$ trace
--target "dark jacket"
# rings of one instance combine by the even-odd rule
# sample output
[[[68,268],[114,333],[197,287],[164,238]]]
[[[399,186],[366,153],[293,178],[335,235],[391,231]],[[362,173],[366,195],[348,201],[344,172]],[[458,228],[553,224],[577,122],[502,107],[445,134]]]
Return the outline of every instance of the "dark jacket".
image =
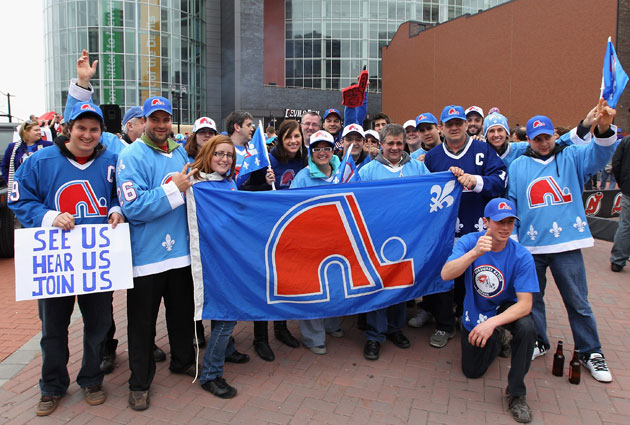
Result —
[[[8,184],[9,170],[11,162],[11,158],[16,141],[12,143],[10,143],[5,152],[4,156],[2,160],[1,165],[2,176],[6,184]],[[29,155],[26,155],[27,151],[27,147],[25,143],[21,143],[17,149],[15,153],[14,162],[14,171],[16,171],[22,163]],[[52,142],[48,141],[43,141],[41,139],[34,144],[37,146],[37,150],[52,145]]]
[[[620,142],[612,158],[612,172],[615,178],[618,183],[622,193],[627,196],[630,196],[630,136],[626,136]]]

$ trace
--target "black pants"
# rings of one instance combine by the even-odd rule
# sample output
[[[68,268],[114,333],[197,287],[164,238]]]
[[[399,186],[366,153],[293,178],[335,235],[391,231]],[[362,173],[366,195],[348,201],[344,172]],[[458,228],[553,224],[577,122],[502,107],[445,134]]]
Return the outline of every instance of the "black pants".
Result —
[[[268,343],[268,321],[254,321],[254,343],[266,342]],[[274,332],[280,332],[278,331],[288,330],[287,321],[274,321]]]
[[[529,369],[537,332],[531,314],[503,326],[512,334],[511,347],[512,354],[511,359],[511,366],[508,376],[508,394],[515,396],[526,396],[526,390],[524,379]],[[499,331],[495,329],[494,333],[488,340],[484,348],[474,346],[468,342],[469,332],[463,326],[461,334],[462,358],[462,372],[469,378],[479,378],[484,375],[490,365],[501,351],[502,347]]]
[[[423,296],[423,300],[420,304],[421,308],[429,312],[434,316],[436,324],[436,329],[449,333],[455,330],[455,314],[453,310],[453,300],[454,293],[452,289],[451,291]]]
[[[181,373],[187,370],[194,362],[195,354],[192,342],[195,328],[194,316],[193,287],[190,266],[182,268],[170,270],[157,274],[134,278],[134,288],[127,291],[128,340],[129,352],[129,362],[131,373],[129,385],[131,391],[145,391],[149,389],[155,374],[155,363],[153,355],[153,348],[157,316],[162,298],[165,304],[167,329],[171,353],[169,369],[174,372]]]
[[[113,316],[113,301],[110,308],[111,316],[111,325],[107,333],[106,338],[103,345],[103,356],[114,356],[118,345],[118,340],[114,338],[116,330],[115,322]]]

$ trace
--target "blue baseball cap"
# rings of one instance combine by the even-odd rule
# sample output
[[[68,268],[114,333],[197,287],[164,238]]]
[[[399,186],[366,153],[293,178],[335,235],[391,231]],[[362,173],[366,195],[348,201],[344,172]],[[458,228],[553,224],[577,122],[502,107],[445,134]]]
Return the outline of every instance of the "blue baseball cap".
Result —
[[[138,106],[134,106],[126,111],[123,118],[122,123],[123,126],[127,124],[127,122],[134,118],[139,118],[144,117],[142,107]]]
[[[70,115],[69,120],[76,120],[80,116],[84,114],[90,114],[97,115],[100,121],[104,122],[102,110],[97,106],[91,103],[87,102],[81,102],[74,105]]]
[[[149,117],[153,113],[157,111],[164,111],[171,115],[172,115],[172,109],[171,104],[169,100],[163,97],[159,96],[149,97],[144,103],[143,108],[143,113],[145,117]]]
[[[540,134],[547,134],[553,136],[555,130],[553,125],[551,121],[547,116],[538,115],[529,119],[526,125],[526,130],[527,136],[530,140],[534,138]]]
[[[489,129],[497,126],[501,127],[505,130],[508,135],[510,134],[510,130],[508,124],[507,118],[503,115],[499,113],[492,113],[485,117],[483,123],[484,137],[485,137]]]
[[[507,199],[503,198],[496,198],[489,201],[484,210],[484,217],[488,218],[494,221],[500,221],[504,219],[509,217],[513,217],[519,219],[516,213],[516,208],[514,204]]]
[[[324,114],[323,117],[324,121],[330,114],[336,114],[340,119],[342,118],[340,113],[337,109],[331,108],[332,109],[327,109]]]
[[[452,119],[457,119],[466,120],[466,115],[462,106],[455,105],[451,105],[444,107],[443,112],[442,110],[440,121],[444,123]]]
[[[437,120],[434,115],[428,112],[421,114],[417,116],[415,121],[416,123],[416,127],[422,123],[426,123],[433,124],[437,126],[438,124]]]

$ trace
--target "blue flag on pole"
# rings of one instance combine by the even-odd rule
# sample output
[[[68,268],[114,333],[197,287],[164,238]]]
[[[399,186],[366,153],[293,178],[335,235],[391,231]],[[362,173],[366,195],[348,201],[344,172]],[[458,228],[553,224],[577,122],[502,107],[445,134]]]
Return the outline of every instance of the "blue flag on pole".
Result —
[[[331,185],[285,191],[246,192],[215,189],[208,181],[193,185],[188,207],[191,247],[191,259],[195,289],[196,319],[252,320],[309,319],[347,315],[376,310],[427,294],[444,292],[452,288],[452,281],[445,282],[440,279],[441,268],[452,251],[456,219],[461,195],[461,188],[450,171],[421,176],[341,185]]]
[[[353,147],[352,143],[348,148],[346,154],[345,154],[339,167],[332,180],[333,184],[356,182],[361,181],[356,165],[355,161],[351,155],[351,151]]]
[[[238,175],[236,181],[238,188],[246,181],[249,174],[259,169],[267,167],[269,164],[268,156],[266,148],[266,142],[263,133],[262,124],[259,120],[259,123],[252,138],[247,147],[247,150]]]
[[[628,82],[628,76],[623,69],[619,61],[614,47],[609,36],[603,67],[603,85],[602,96],[607,102],[610,107],[615,108]]]

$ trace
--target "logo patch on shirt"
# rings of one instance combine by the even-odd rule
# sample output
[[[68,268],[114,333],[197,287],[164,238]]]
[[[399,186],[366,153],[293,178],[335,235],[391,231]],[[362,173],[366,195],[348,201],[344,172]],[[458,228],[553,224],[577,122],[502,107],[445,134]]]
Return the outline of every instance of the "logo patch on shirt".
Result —
[[[482,265],[473,269],[473,286],[478,294],[485,298],[494,298],[503,292],[505,285],[505,280],[503,274],[496,268],[490,265]]]

